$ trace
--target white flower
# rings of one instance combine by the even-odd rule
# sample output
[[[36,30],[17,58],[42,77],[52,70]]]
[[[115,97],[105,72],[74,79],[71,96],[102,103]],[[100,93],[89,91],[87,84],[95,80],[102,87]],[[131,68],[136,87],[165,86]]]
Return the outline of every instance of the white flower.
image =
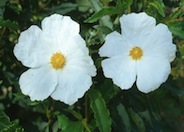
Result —
[[[113,82],[117,85],[122,89],[127,89],[131,88],[135,81],[137,86],[140,91],[147,93],[156,89],[164,82],[166,81],[171,70],[170,63],[175,58],[176,46],[172,42],[172,35],[167,26],[163,24],[156,25],[156,22],[154,18],[150,16],[143,12],[144,13],[132,13],[127,15],[123,15],[120,19],[121,29],[121,34],[115,31],[106,36],[106,40],[104,44],[100,49],[99,54],[103,57],[109,57],[102,61],[102,66],[104,74],[107,78],[112,78]]]
[[[22,62],[23,65],[29,67],[30,69],[23,73],[20,78],[19,83],[23,94],[30,96],[31,100],[43,100],[51,96],[53,99],[58,100],[70,105],[74,104],[77,100],[83,96],[85,92],[89,89],[92,84],[92,80],[91,76],[96,76],[96,69],[92,60],[88,53],[88,50],[86,46],[85,42],[79,34],[79,24],[74,21],[68,16],[62,16],[57,14],[53,14],[42,21],[41,25],[42,29],[36,26],[32,26],[27,30],[21,33],[17,44],[14,49],[14,53],[17,59]]]

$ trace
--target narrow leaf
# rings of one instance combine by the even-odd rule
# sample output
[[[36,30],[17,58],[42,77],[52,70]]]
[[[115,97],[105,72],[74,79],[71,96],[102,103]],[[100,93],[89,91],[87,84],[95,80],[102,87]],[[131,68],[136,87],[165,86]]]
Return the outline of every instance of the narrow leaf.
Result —
[[[117,108],[118,112],[118,113],[123,121],[123,122],[125,125],[126,132],[130,132],[131,130],[130,120],[127,112],[123,104],[119,104]]]
[[[183,25],[179,22],[170,22],[172,23],[168,23],[170,24],[168,25],[171,32],[175,35],[183,39],[184,39],[184,30]]]
[[[110,28],[111,30],[113,27],[113,25],[109,16],[104,16],[100,19],[100,23],[101,22],[103,26],[106,26]],[[100,2],[99,0],[90,0],[91,3],[95,11],[95,12],[99,12],[103,7],[103,6]]]
[[[150,5],[156,8],[159,13],[162,17],[165,17],[164,7],[163,2],[161,3],[157,2],[159,1],[156,1],[149,3]]]
[[[145,132],[145,128],[144,123],[141,117],[131,109],[129,111],[132,119],[138,128],[140,130],[138,131]]]
[[[98,20],[102,17],[106,15],[112,14],[110,15],[119,13],[119,10],[115,7],[105,7],[107,8],[103,8],[99,11],[94,14],[86,20],[85,21],[85,22],[90,23],[96,22]]]

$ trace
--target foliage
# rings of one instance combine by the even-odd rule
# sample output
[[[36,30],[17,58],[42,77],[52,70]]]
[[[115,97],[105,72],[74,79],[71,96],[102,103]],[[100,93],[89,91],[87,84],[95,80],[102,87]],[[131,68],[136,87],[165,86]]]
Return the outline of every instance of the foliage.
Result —
[[[53,0],[1,0],[0,3],[0,131],[21,131],[59,131],[70,132],[74,130],[77,132],[88,131],[86,132],[97,131],[107,132],[114,131],[118,132],[123,131],[182,131],[184,128],[183,122],[184,122],[184,53],[184,2],[176,0]],[[64,103],[55,101],[49,98],[41,102],[31,102],[29,98],[21,93],[18,82],[19,77],[26,68],[19,62],[15,58],[12,51],[14,46],[17,42],[20,32],[26,29],[33,24],[40,26],[40,23],[43,18],[54,13],[70,16],[81,25],[81,36],[86,39],[87,46],[98,70],[97,76],[93,78],[93,85],[89,91],[76,103],[72,106],[65,105]],[[132,89],[121,91],[110,79],[106,79],[103,75],[101,67],[101,59],[98,54],[98,50],[104,42],[105,36],[114,30],[120,31],[119,18],[122,14],[126,14],[132,12],[141,12],[143,11],[156,18],[158,23],[165,23],[173,34],[173,40],[178,49],[176,58],[172,65],[172,73],[168,80],[159,89],[147,94],[140,93],[134,85]]]

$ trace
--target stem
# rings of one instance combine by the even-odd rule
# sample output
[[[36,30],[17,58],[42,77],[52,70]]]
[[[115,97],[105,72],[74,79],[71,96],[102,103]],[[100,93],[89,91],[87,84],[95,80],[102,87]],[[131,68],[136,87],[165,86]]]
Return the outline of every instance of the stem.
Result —
[[[89,119],[88,108],[88,94],[86,92],[85,99],[85,113],[86,121],[87,123]]]
[[[87,124],[88,124],[89,118],[89,102],[88,93],[86,93],[85,96],[85,117],[82,121],[82,122],[84,126],[87,131],[87,132],[91,132],[91,131]]]
[[[128,9],[128,14],[132,13],[131,12],[131,8],[129,4]]]
[[[88,127],[86,118],[82,120],[82,122],[84,126],[87,131],[87,132],[91,132],[90,128]]]

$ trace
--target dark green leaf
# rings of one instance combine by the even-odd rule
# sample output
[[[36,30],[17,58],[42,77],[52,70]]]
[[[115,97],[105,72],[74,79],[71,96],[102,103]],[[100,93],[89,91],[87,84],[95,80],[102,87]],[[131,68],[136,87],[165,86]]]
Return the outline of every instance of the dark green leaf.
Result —
[[[17,22],[13,22],[9,20],[5,20],[2,18],[0,18],[0,25],[1,27],[5,27],[10,28],[15,30],[18,29],[18,25]]]
[[[11,122],[9,118],[4,112],[0,111],[0,128],[1,132],[16,132],[14,131],[19,132],[25,131],[23,129],[18,126],[19,125],[19,121],[17,120]]]
[[[3,16],[4,10],[6,8],[4,8],[7,1],[8,0],[1,0],[0,3],[0,16]]]
[[[6,128],[10,123],[10,119],[9,118],[4,112],[0,111],[0,129]]]
[[[111,120],[110,116],[109,111],[106,106],[105,102],[102,97],[100,93],[97,90],[91,89],[89,93],[91,104],[92,105],[90,105],[94,113],[95,120],[97,125],[99,128],[101,132],[110,132],[111,130]]]
[[[139,112],[139,115],[143,118],[147,120],[151,125],[152,123],[152,121],[151,116],[148,110],[147,110],[143,112]]]
[[[130,120],[127,112],[123,104],[119,104],[117,108],[118,112],[118,113],[123,121],[124,125],[125,123],[125,128],[126,132],[130,132],[131,130]]]
[[[5,132],[14,132],[18,129],[19,130],[18,126],[19,122],[17,120],[10,123],[10,124],[0,131]]]
[[[0,3],[0,7],[6,6],[5,5],[7,1],[8,0],[1,0]]]
[[[129,111],[132,119],[138,128],[140,130],[138,131],[145,132],[145,128],[144,123],[142,119],[139,115],[140,114],[138,114],[131,109]]]
[[[118,87],[114,85],[112,81],[109,79],[107,80],[105,80],[101,87],[99,89],[102,95],[103,99],[107,102],[109,102],[109,101],[112,97],[118,93],[119,89]]]

